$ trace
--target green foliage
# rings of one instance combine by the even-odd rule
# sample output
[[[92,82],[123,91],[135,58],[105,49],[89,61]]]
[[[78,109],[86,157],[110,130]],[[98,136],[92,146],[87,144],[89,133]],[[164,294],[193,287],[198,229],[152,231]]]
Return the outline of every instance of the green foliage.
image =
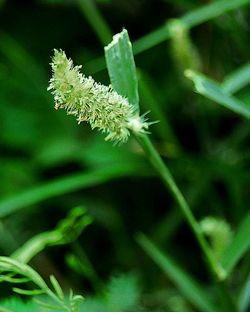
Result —
[[[4,217],[18,210],[37,203],[43,200],[69,192],[88,187],[113,179],[120,176],[133,174],[133,172],[137,172],[139,168],[141,168],[140,164],[127,164],[122,167],[120,165],[116,166],[109,166],[88,172],[76,174],[47,183],[22,192],[4,200],[0,204],[0,216]]]
[[[250,109],[247,105],[236,98],[227,93],[219,84],[205,77],[205,76],[190,70],[187,70],[185,74],[186,74],[186,77],[190,79],[194,82],[195,86],[195,91],[212,100],[241,115],[249,119],[250,117]]]
[[[212,249],[217,259],[220,260],[225,251],[229,246],[232,240],[232,231],[229,225],[226,221],[218,219],[219,218],[209,217],[205,217],[200,223],[201,229],[204,233],[209,239],[211,243],[212,247]]]
[[[35,284],[37,288],[29,290],[14,287],[13,291],[19,294],[31,296],[37,296],[35,295],[45,294],[51,298],[57,304],[57,308],[63,311],[76,312],[78,311],[77,304],[78,301],[83,299],[83,297],[76,295],[75,297],[71,292],[69,298],[69,304],[65,299],[61,288],[58,282],[53,275],[50,279],[55,292],[53,292],[39,274],[29,266],[23,263],[17,261],[13,259],[6,257],[0,257],[0,280],[4,281],[6,275],[11,274],[9,282],[13,284],[12,276],[22,276],[26,278],[31,282]],[[27,282],[26,280],[24,281],[19,278],[19,283]]]
[[[28,241],[21,247],[12,254],[12,257],[24,263],[28,263],[33,257],[44,249],[48,246],[51,246],[63,244],[67,244],[77,239],[77,238],[82,232],[84,228],[89,225],[92,221],[91,217],[86,214],[86,210],[82,207],[78,207],[71,210],[67,218],[63,220],[61,220],[55,230],[50,231],[39,234],[33,237]]]
[[[177,286],[183,295],[185,297],[195,306],[201,311],[208,312],[217,311],[216,306],[212,303],[207,291],[192,277],[176,264],[172,258],[166,254],[163,254],[147,237],[140,233],[137,237],[137,241],[145,251],[156,263],[163,271],[168,276],[177,284]]]
[[[246,64],[244,65],[232,73],[228,75],[227,75],[222,84],[222,88],[223,88],[225,92],[232,94],[237,92],[241,90],[243,88],[247,86],[250,82],[250,64]]]
[[[0,161],[0,249],[1,257],[0,311],[28,311],[149,312],[248,311],[250,306],[249,221],[249,102],[249,0],[228,0],[206,1],[191,0],[131,1],[83,0],[67,1],[35,0],[23,5],[0,0],[1,31],[0,36]],[[103,115],[108,121],[111,130],[120,126],[110,116],[115,111],[114,102],[105,113],[105,99],[114,91],[108,86],[111,82],[118,96],[128,103],[135,118],[125,122],[127,130],[135,134],[126,144],[116,147],[106,143],[100,135],[83,124],[79,126],[62,112],[53,112],[53,99],[46,90],[49,78],[49,58],[54,48],[62,48],[78,64],[83,64],[84,77],[62,52],[58,52],[60,72],[54,89],[62,107],[75,114],[72,106],[77,105],[77,115],[93,112],[92,127],[103,124]],[[139,105],[142,112],[150,110],[149,118],[160,122],[150,129],[150,135],[138,135],[138,129],[146,132],[148,124],[143,116],[139,118]],[[194,93],[189,80],[184,77],[184,69],[194,83],[198,95]],[[83,88],[81,79],[93,83],[94,88]],[[71,288],[86,296],[86,300],[66,290]],[[103,89],[104,97],[96,99],[94,92]],[[118,276],[115,272],[137,272]],[[143,157],[148,156],[154,171]],[[118,121],[125,120],[122,111]],[[156,178],[156,173],[162,178],[163,184]],[[81,106],[84,97],[88,106]],[[14,298],[11,288],[19,295]],[[106,66],[103,54],[103,45],[105,49]],[[112,38],[113,32],[120,32]]]
[[[224,268],[230,273],[233,268],[237,263],[242,256],[248,251],[249,251],[250,243],[249,231],[250,225],[250,213],[248,213],[242,221],[231,243],[225,251],[222,257],[221,262]]]
[[[11,297],[7,299],[0,302],[0,311],[3,312],[16,312],[14,311],[23,312],[28,312],[26,311],[33,312],[38,312],[39,310],[38,306],[32,301],[23,302],[20,298],[16,297]]]
[[[175,59],[175,63],[178,64],[179,70],[182,76],[183,71],[188,68],[194,70],[201,70],[201,60],[198,52],[193,44],[191,40],[190,35],[185,23],[183,23],[181,19],[174,19],[168,23],[171,36],[172,52]]]
[[[242,288],[239,295],[238,304],[239,310],[240,312],[244,312],[248,310],[250,305],[250,276],[248,276],[245,283]]]
[[[66,110],[68,115],[72,115],[77,117],[78,124],[84,121],[88,122],[93,130],[96,128],[106,134],[105,141],[111,140],[120,143],[126,143],[130,134],[129,130],[139,133],[144,133],[148,126],[143,117],[141,118],[137,115],[133,105],[134,101],[130,104],[126,98],[122,96],[112,89],[112,85],[108,87],[95,82],[92,77],[86,77],[79,72],[81,66],[73,66],[72,60],[68,59],[63,51],[59,51],[55,50],[51,65],[52,67],[52,77],[48,89],[51,90],[55,103],[55,109],[62,108]],[[131,81],[130,76],[125,81]],[[133,79],[131,85],[135,84]],[[119,67],[116,63],[116,68]],[[125,68],[129,68],[127,65]],[[137,84],[136,91],[137,93]]]
[[[80,310],[84,312],[90,311],[95,312],[113,311],[116,312],[135,311],[139,309],[139,301],[140,291],[136,277],[132,274],[128,275],[121,275],[117,277],[112,277],[106,287],[104,291],[103,296],[94,298],[87,298],[81,305]]]
[[[126,28],[121,33],[117,34],[113,37],[113,41],[107,46],[105,48],[105,56],[110,79],[112,85],[114,89],[120,94],[127,98],[129,102],[133,107],[136,113],[139,113],[139,105],[138,84],[135,65],[133,56],[132,47]]]
[[[218,17],[223,14],[227,13],[229,11],[234,10],[250,3],[250,0],[219,0],[204,6],[202,6],[191,11],[181,17],[181,22],[183,22],[186,26],[189,29],[208,21]],[[133,45],[134,54],[138,54],[147,50],[171,38],[171,27],[168,23],[164,24],[164,25],[155,30],[147,34],[141,38],[135,41]],[[101,61],[101,69],[105,65]],[[100,63],[100,60],[97,60],[97,63]],[[93,63],[92,61],[92,66],[95,67]]]

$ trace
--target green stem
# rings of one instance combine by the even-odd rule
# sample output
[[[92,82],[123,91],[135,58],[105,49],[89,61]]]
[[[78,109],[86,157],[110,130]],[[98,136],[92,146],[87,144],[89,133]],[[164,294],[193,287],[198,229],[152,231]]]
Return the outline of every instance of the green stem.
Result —
[[[185,199],[174,180],[169,170],[162,160],[160,156],[152,144],[149,138],[145,135],[135,135],[138,141],[142,147],[149,158],[151,163],[161,177],[166,187],[171,191],[177,202],[181,211],[190,227],[200,246],[203,252],[210,270],[213,275],[219,280],[225,279],[225,274],[223,270],[219,265],[213,256],[212,252],[206,240],[203,235],[197,222],[188,204]]]

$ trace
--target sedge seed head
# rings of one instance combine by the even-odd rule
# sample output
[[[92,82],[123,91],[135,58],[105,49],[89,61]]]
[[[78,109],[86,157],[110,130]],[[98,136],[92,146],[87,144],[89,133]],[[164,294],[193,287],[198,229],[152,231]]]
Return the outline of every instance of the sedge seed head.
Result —
[[[105,86],[94,81],[92,77],[85,77],[80,71],[81,66],[73,66],[72,60],[67,58],[65,53],[61,50],[54,50],[54,55],[52,58],[52,78],[50,79],[48,88],[54,97],[56,109],[65,109],[68,114],[76,116],[78,123],[85,121],[89,123],[92,129],[97,129],[107,134],[105,139],[122,143],[127,141],[130,134],[130,130],[139,132],[143,132],[148,127],[145,121],[135,114],[133,107],[128,103],[127,99],[123,97],[113,90],[111,86]]]

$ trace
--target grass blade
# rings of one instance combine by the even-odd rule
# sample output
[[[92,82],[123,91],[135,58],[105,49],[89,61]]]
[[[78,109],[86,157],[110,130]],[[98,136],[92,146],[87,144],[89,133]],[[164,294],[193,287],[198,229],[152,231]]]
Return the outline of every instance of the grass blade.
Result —
[[[174,157],[180,153],[181,149],[180,143],[179,143],[177,138],[162,108],[162,103],[158,100],[157,95],[159,91],[153,83],[152,79],[142,71],[138,71],[139,81],[139,85],[140,103],[146,111],[150,111],[150,116],[154,120],[159,120],[160,122],[155,125],[154,129],[162,139],[167,144],[167,148],[169,155]]]
[[[65,299],[63,291],[59,283],[53,274],[52,276],[51,274],[50,279],[51,283],[58,297],[59,298],[63,301]]]
[[[57,245],[70,243],[78,238],[78,237],[82,232],[92,221],[91,217],[87,214],[85,209],[81,207],[76,207],[69,212],[68,216],[60,221],[56,228],[50,231],[40,233],[34,236],[26,242],[13,253],[12,253],[11,257],[23,263],[27,263],[35,256],[47,247]],[[52,277],[51,283],[55,279]]]
[[[125,28],[123,31],[117,34],[113,37],[113,41],[107,46],[105,48],[105,56],[110,79],[113,87],[119,94],[127,98],[130,104],[134,106],[135,111],[139,113],[139,105],[138,84],[135,65],[133,55],[131,42],[130,42],[127,30]]]
[[[41,96],[47,101],[49,96],[44,91],[43,86],[45,89],[47,82],[47,78],[46,73],[36,60],[28,51],[28,50],[21,45],[18,40],[16,40],[7,34],[8,33],[1,32],[0,39],[0,51],[12,66],[18,71],[26,78],[27,78],[31,86],[35,88],[36,92]],[[29,70],[26,69],[29,68]]]
[[[20,194],[14,195],[0,202],[0,218],[5,217],[19,210],[28,206],[33,205],[46,199],[56,196],[61,195],[77,190],[97,185],[119,177],[126,176],[142,172],[145,172],[145,170],[141,170],[142,166],[138,164],[132,163],[124,163],[123,166],[117,165],[109,166],[96,170],[80,174],[76,174],[55,180],[39,186],[37,186],[29,190],[21,192]]]
[[[190,28],[196,26],[209,20],[217,17],[229,11],[235,10],[236,9],[242,6],[250,3],[250,1],[248,0],[221,0],[219,1],[217,0],[205,6],[199,8],[188,13],[182,17],[182,21]]]
[[[250,0],[221,0],[219,1],[213,2],[189,12],[180,18],[182,22],[186,24],[187,28],[191,28],[212,19],[217,17],[229,11],[234,10],[244,5],[250,4]],[[168,24],[165,24],[158,29],[148,34],[134,42],[134,53],[138,54],[168,39],[170,39],[171,35]]]
[[[248,4],[250,4],[250,0],[220,0],[201,7],[191,11],[181,17],[180,16],[180,21],[184,23],[188,29],[208,21],[232,10],[234,10]],[[137,55],[171,38],[172,35],[170,29],[169,23],[168,22],[163,25],[157,29],[149,33],[137,40],[133,43],[133,47],[134,55]],[[91,73],[99,71],[105,69],[105,64],[102,57],[94,60],[85,65],[85,70]]]
[[[227,108],[249,119],[250,117],[250,107],[248,107],[242,102],[236,98],[225,92],[223,88],[219,84],[212,80],[199,73],[189,70],[185,72],[186,77],[193,81],[195,88],[196,92],[206,97]]]
[[[222,87],[224,91],[230,94],[236,93],[236,92],[240,90],[246,86],[250,83],[250,63],[248,63],[246,64],[227,76],[224,80],[222,84]]]
[[[0,312],[17,312],[15,311],[22,312],[38,312],[38,308],[34,301],[32,300],[28,300],[24,301],[20,298],[16,296],[12,296],[0,301]]]
[[[250,247],[250,212],[249,212],[240,225],[238,230],[232,242],[228,247],[224,253],[221,260],[221,264],[228,274],[229,274],[240,259],[244,254]]]
[[[27,278],[16,278],[6,275],[7,276],[3,275],[0,275],[0,282],[4,282],[15,283],[19,284],[24,283],[26,283],[30,280]]]
[[[150,257],[162,270],[176,285],[185,298],[201,311],[208,312],[214,312],[217,310],[210,300],[210,299],[206,292],[198,282],[194,280],[194,278],[190,276],[179,267],[168,255],[164,254],[156,247],[154,243],[149,240],[145,235],[139,234],[136,239],[139,244]]]
[[[250,275],[249,275],[247,280],[240,293],[238,302],[239,310],[240,312],[244,312],[248,311],[248,310],[250,306]]]
[[[16,293],[23,295],[31,296],[40,295],[45,293],[45,291],[38,289],[28,290],[17,288],[13,288],[13,291]]]
[[[102,44],[106,44],[111,41],[112,35],[111,31],[108,25],[104,19],[101,13],[98,9],[96,4],[94,0],[77,0],[76,3],[77,3],[79,8],[84,15],[88,22],[91,26]]]

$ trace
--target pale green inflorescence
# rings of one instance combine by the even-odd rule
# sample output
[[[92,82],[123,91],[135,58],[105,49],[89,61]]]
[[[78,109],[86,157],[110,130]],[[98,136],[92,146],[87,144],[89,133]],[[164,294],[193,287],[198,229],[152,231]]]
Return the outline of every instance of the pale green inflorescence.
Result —
[[[49,85],[48,90],[52,90],[55,102],[55,109],[64,108],[68,114],[76,116],[78,122],[87,121],[90,125],[92,129],[97,128],[101,131],[108,134],[105,139],[122,143],[127,141],[131,130],[138,133],[143,132],[148,128],[148,123],[146,123],[143,117],[139,117],[134,111],[133,107],[128,103],[127,99],[123,97],[113,90],[111,86],[105,86],[94,81],[92,77],[86,77],[79,71],[82,66],[73,66],[72,60],[67,58],[65,53],[61,50],[54,50],[54,55],[51,63],[53,74]]]

